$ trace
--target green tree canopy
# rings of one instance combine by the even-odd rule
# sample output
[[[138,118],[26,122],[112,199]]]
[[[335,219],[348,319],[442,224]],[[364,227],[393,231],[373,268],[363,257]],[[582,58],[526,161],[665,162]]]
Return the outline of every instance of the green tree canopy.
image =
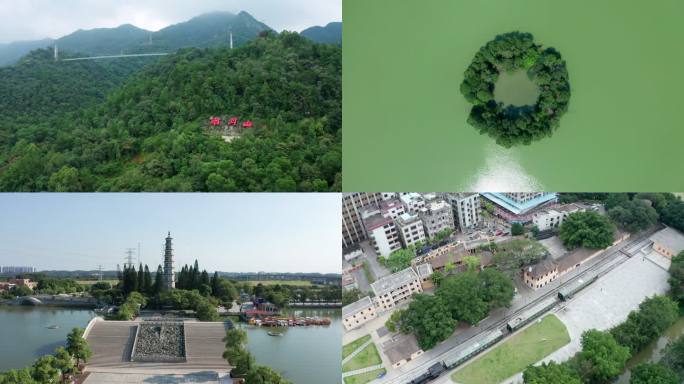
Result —
[[[523,379],[525,384],[582,384],[578,373],[567,364],[558,364],[552,360],[550,363],[543,363],[538,366],[528,366],[523,373]]]
[[[672,258],[671,264],[669,268],[669,276],[668,280],[670,287],[670,295],[681,304],[684,304],[684,251],[679,253],[679,254]]]
[[[613,243],[613,239],[615,228],[613,224],[605,217],[593,211],[586,211],[582,212],[576,212],[569,215],[564,221],[560,228],[559,237],[567,248],[571,249],[579,247],[593,248],[596,249],[608,247]]]
[[[387,258],[381,257],[383,256],[378,257],[378,261],[393,272],[397,272],[404,269],[408,268],[411,264],[411,260],[415,257],[415,247],[411,246],[409,247],[400,249],[391,253]]]
[[[662,364],[677,374],[680,380],[684,380],[684,336],[681,336],[674,341],[669,343],[663,351],[663,356],[660,362]]]
[[[431,349],[440,342],[447,339],[453,332],[456,326],[456,322],[452,317],[439,296],[435,296],[422,294],[415,294],[407,310],[402,315],[401,324],[402,332],[406,333],[411,332],[416,336],[421,349],[426,350]]]
[[[565,62],[558,51],[551,47],[545,48],[535,43],[532,35],[528,33],[512,32],[496,36],[478,51],[464,74],[464,79],[460,87],[461,92],[469,103],[473,104],[468,121],[471,126],[495,139],[498,144],[507,147],[519,144],[529,144],[533,141],[550,136],[558,126],[561,117],[567,110],[570,97],[570,86]],[[540,94],[535,105],[520,106],[506,105],[494,99],[494,88],[501,72],[513,72],[518,70],[526,71],[527,75],[540,89]]]
[[[634,367],[631,372],[630,384],[678,384],[680,382],[676,374],[666,367],[660,364],[650,363],[641,363]]]
[[[622,373],[630,356],[629,348],[619,345],[610,333],[596,330],[590,330],[583,333],[581,341],[582,347],[582,351],[577,354],[577,361],[580,371],[581,377],[589,383],[604,383]]]
[[[630,313],[626,321],[611,329],[610,332],[618,343],[629,348],[632,355],[635,354],[649,343],[657,338],[679,318],[679,309],[677,303],[668,297],[664,296],[654,296],[645,300],[639,305],[639,309]]]
[[[658,218],[658,214],[655,209],[643,201],[638,199],[624,202],[612,208],[607,212],[612,221],[619,227],[631,233],[634,233],[648,228],[657,223]]]
[[[83,336],[84,330],[81,328],[73,328],[71,332],[67,336],[66,351],[77,360],[76,361],[77,366],[81,362],[86,362],[92,356],[92,352],[87,341]]]
[[[523,225],[520,223],[516,222],[511,225],[511,235],[516,236],[518,236],[523,235],[525,230],[524,229]]]

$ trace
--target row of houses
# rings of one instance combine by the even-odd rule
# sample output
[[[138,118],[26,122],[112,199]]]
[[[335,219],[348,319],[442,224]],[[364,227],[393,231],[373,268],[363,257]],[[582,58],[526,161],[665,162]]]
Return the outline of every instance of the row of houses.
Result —
[[[0,282],[0,292],[7,292],[11,289],[16,286],[25,286],[33,290],[39,284],[29,279],[10,279],[5,282]]]

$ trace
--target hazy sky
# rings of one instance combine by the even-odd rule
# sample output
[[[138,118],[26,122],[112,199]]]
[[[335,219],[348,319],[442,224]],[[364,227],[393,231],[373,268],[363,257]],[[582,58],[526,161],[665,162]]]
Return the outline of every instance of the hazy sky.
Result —
[[[300,31],[314,25],[324,25],[332,21],[342,21],[342,0],[95,0],[0,0],[0,43],[21,40],[32,40],[46,38],[59,38],[78,29],[89,29],[101,27],[114,27],[128,23],[146,29],[155,31],[172,24],[184,21],[200,14],[212,11],[229,11],[235,13],[244,10],[277,31],[287,30]]]
[[[249,193],[245,194],[0,194],[0,265],[31,265],[43,270],[93,270],[101,263],[104,270],[114,270],[117,263],[123,263],[126,248],[135,248],[141,243],[141,261],[154,269],[162,262],[162,246],[168,230],[174,239],[176,266],[193,263],[196,257],[202,269],[241,272],[308,272],[341,273],[341,195],[332,193],[318,194],[269,194]]]

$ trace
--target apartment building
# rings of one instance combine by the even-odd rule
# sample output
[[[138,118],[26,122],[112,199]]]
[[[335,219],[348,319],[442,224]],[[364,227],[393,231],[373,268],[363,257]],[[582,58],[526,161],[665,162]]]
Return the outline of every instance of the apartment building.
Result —
[[[342,314],[344,327],[346,331],[359,327],[377,317],[374,305],[370,297],[366,296],[361,299],[342,308]]]
[[[536,211],[532,216],[532,222],[541,232],[549,229],[560,227],[565,219],[571,214],[577,212],[583,211],[585,209],[575,204],[567,204],[558,207]]]
[[[418,212],[425,228],[426,234],[428,237],[432,237],[437,233],[445,229],[449,229],[454,230],[454,219],[451,205],[442,199],[438,199],[432,201],[422,208]]]
[[[377,254],[383,256],[388,256],[393,252],[401,248],[401,244],[400,237],[393,219],[388,214],[384,214],[379,208],[370,208],[362,212],[362,220],[367,236],[370,240]]]
[[[455,223],[461,231],[474,228],[479,224],[481,211],[480,198],[479,194],[475,193],[447,193],[443,195],[445,199],[452,207]]]
[[[422,195],[418,193],[413,192],[409,193],[401,194],[400,198],[403,204],[408,212],[414,214],[416,213],[426,205],[425,200]]]
[[[377,310],[382,311],[386,311],[407,300],[415,293],[419,293],[423,291],[419,277],[412,267],[406,269],[384,277],[371,284],[371,288],[375,294],[374,298]]]
[[[426,238],[422,221],[418,215],[413,215],[409,213],[404,213],[395,220],[395,224],[398,230],[403,246],[408,247],[422,241]]]

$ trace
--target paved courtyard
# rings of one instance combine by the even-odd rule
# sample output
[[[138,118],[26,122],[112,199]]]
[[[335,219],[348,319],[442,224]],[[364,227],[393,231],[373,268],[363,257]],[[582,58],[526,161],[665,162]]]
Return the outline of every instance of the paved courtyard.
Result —
[[[88,362],[86,370],[93,373],[126,373],[159,375],[170,374],[209,373],[226,372],[231,369],[222,357],[225,348],[222,340],[225,335],[226,327],[225,323],[217,322],[185,322],[185,329],[187,362],[177,363],[147,363],[131,362],[130,357],[137,321],[97,321],[93,326],[87,338],[93,352],[93,357]],[[144,381],[151,383],[164,383],[167,381]],[[184,383],[175,377],[173,382]],[[89,379],[91,383],[99,382]],[[188,381],[193,383],[197,381]]]

